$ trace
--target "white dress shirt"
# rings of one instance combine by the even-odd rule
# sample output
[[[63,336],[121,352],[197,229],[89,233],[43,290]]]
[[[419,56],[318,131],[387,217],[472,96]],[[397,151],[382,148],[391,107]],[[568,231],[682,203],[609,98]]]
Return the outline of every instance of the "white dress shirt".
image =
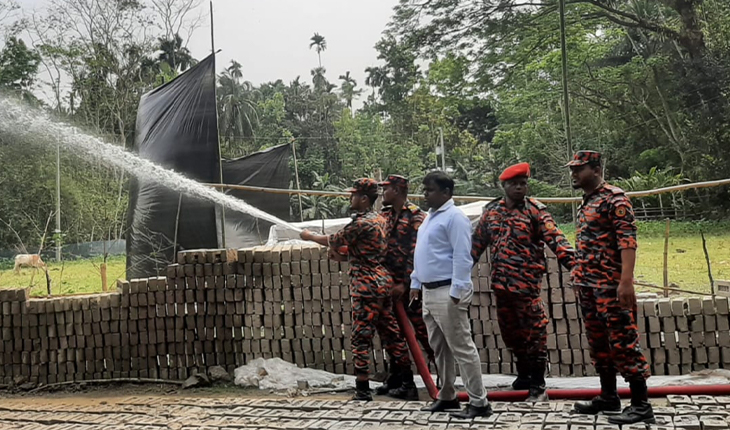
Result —
[[[461,300],[469,294],[473,289],[471,274],[473,263],[471,252],[472,243],[471,239],[472,231],[470,220],[454,203],[451,199],[435,211],[431,209],[418,231],[414,257],[414,267],[411,277],[411,289],[420,290],[423,283],[430,283],[451,279],[450,296]]]

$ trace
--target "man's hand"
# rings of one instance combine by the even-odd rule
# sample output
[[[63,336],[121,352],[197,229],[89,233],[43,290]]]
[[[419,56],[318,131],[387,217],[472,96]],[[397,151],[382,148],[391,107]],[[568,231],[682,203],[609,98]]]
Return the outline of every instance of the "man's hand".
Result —
[[[617,294],[619,300],[619,304],[621,308],[628,310],[632,310],[635,308],[637,301],[633,284],[633,280],[626,280],[622,279],[619,283]]]
[[[460,299],[456,298],[452,296],[451,299],[454,304],[457,305],[460,303]]]
[[[313,235],[310,231],[306,230],[303,230],[300,234],[300,238],[303,240],[308,240],[306,241],[312,240]]]
[[[391,294],[393,298],[398,298],[402,296],[406,293],[406,289],[404,284],[395,284],[392,289]]]
[[[420,290],[415,289],[411,289],[410,292],[410,300],[411,302],[420,300],[419,299],[419,294]]]

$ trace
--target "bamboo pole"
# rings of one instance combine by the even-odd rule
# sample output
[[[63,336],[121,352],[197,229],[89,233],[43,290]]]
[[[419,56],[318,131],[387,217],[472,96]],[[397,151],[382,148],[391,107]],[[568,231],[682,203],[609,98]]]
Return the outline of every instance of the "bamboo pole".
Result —
[[[667,289],[669,285],[668,276],[668,252],[670,229],[670,223],[671,223],[670,219],[666,219],[665,238],[664,242],[663,263],[663,283],[665,291],[664,292],[664,296],[667,297],[669,292]]]
[[[343,192],[324,191],[316,190],[296,190],[253,186],[225,184],[205,184],[208,186],[216,188],[241,190],[255,192],[262,192],[274,194],[303,195],[338,197],[349,197],[349,193]],[[721,180],[693,183],[661,188],[652,190],[628,192],[625,194],[630,197],[642,197],[680,191],[689,189],[719,187],[720,186],[730,185],[730,178]],[[569,203],[582,201],[582,197],[533,197],[544,203]],[[453,200],[463,202],[476,202],[480,201],[487,202],[494,200],[495,198],[475,196],[454,196]],[[408,198],[414,200],[420,200],[424,198],[421,194],[409,194]]]

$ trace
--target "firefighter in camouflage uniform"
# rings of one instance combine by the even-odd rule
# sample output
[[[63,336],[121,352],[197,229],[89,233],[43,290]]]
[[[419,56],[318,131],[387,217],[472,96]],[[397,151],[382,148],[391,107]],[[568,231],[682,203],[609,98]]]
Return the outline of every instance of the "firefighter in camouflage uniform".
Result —
[[[378,214],[373,211],[373,205],[378,196],[378,183],[369,177],[355,180],[353,187],[348,190],[351,194],[351,209],[355,212],[350,223],[336,233],[330,236],[318,235],[305,230],[301,234],[302,240],[309,240],[330,247],[330,257],[340,260],[345,260],[337,251],[346,247],[349,265],[350,291],[352,306],[352,325],[351,342],[356,378],[356,393],[353,400],[372,400],[369,384],[369,350],[371,349],[373,336],[378,333],[386,350],[394,362],[402,369],[408,369],[401,372],[402,383],[409,386],[414,386],[408,349],[393,312],[391,293],[392,283],[390,275],[383,262],[386,253],[387,243],[385,220]]]
[[[547,314],[540,294],[542,278],[546,271],[545,244],[556,254],[560,263],[567,268],[573,268],[574,250],[557,225],[545,205],[536,200],[526,197],[530,172],[529,163],[520,163],[506,169],[499,177],[505,192],[505,196],[486,205],[472,237],[472,257],[476,263],[484,251],[489,247],[491,268],[491,285],[497,301],[499,326],[505,343],[517,360],[518,377],[513,383],[513,389],[529,390],[528,402],[547,401],[545,378],[547,360]]]
[[[409,295],[405,292],[410,291],[410,276],[413,270],[413,259],[418,229],[427,215],[419,207],[408,201],[409,180],[403,176],[395,175],[389,175],[385,180],[379,184],[382,188],[382,200],[384,207],[380,215],[386,220],[386,232],[388,240],[388,247],[384,264],[392,276],[394,300],[401,300],[415,332],[416,337],[426,353],[430,362],[434,362],[434,353],[429,345],[427,328],[423,320],[421,300],[409,301]],[[376,389],[377,394],[388,394],[393,397],[409,400],[418,400],[416,386],[408,387],[401,383],[401,374],[403,370],[391,358],[389,377],[384,384]]]
[[[636,235],[637,231],[631,202],[621,189],[607,184],[603,179],[600,153],[592,151],[578,151],[569,164],[574,188],[584,190],[583,200],[578,214],[575,268],[572,273],[573,285],[577,288],[592,358],[601,382],[601,395],[588,402],[577,402],[574,406],[575,412],[586,414],[621,411],[621,404],[617,391],[616,375],[617,370],[629,384],[631,391],[631,403],[620,414],[607,418],[610,424],[654,423],[655,419],[651,405],[648,401],[646,379],[650,376],[648,366],[639,344],[639,335],[636,320],[637,304],[633,281],[637,242]]]

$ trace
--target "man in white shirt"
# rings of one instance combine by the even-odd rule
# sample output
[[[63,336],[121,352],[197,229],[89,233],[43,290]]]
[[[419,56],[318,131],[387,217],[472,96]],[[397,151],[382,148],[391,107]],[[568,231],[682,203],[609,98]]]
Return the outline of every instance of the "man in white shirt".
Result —
[[[418,233],[414,257],[414,269],[411,275],[411,300],[418,300],[418,292],[422,289],[423,305],[423,317],[427,327],[430,345],[435,350],[436,362],[443,385],[437,401],[421,410],[437,412],[460,408],[455,388],[456,368],[457,363],[469,397],[469,404],[464,411],[451,414],[456,418],[465,419],[489,416],[493,412],[487,401],[482,379],[480,358],[472,338],[468,310],[473,294],[473,286],[471,280],[471,270],[473,263],[471,255],[471,224],[466,215],[455,206],[453,199],[454,181],[444,172],[436,171],[428,174],[423,180],[424,198],[430,210]]]

